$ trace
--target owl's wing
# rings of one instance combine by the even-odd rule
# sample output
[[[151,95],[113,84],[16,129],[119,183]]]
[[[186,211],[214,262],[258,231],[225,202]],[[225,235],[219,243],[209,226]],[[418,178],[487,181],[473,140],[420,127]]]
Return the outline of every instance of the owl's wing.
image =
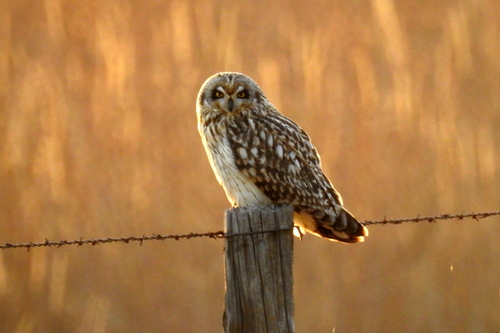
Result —
[[[277,112],[263,117],[234,117],[233,121],[227,126],[227,137],[235,158],[237,168],[268,197],[276,204],[292,204],[297,214],[299,226],[317,235],[333,240],[350,243],[363,241],[368,232],[342,205],[342,199],[322,171],[319,156],[306,133],[296,123]]]
[[[330,215],[338,215],[342,207],[342,200],[322,171],[319,157],[307,134],[295,123],[281,114],[273,114],[263,118],[237,117],[228,127],[228,138],[235,157],[237,167],[260,189],[275,203],[292,204],[299,207],[307,207],[311,212],[315,209],[328,210]]]

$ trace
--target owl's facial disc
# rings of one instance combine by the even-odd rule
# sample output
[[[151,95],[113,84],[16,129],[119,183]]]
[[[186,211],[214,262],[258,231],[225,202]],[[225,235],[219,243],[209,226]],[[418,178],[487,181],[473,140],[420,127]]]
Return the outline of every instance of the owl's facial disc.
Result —
[[[238,85],[234,87],[230,87],[226,90],[223,86],[218,86],[213,90],[212,94],[212,98],[217,105],[223,110],[230,113],[239,109],[244,103],[248,102],[249,96],[247,89],[243,86]]]

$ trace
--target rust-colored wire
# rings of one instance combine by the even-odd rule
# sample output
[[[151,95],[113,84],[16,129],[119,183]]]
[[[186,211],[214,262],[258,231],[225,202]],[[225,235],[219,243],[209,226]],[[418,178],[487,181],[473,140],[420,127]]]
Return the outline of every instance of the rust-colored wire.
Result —
[[[173,239],[174,240],[189,239],[205,237],[214,239],[218,239],[230,237],[257,234],[271,232],[288,231],[293,229],[279,229],[275,230],[250,232],[230,234],[226,234],[222,231],[202,233],[197,233],[161,235],[151,235],[111,238],[112,237],[105,238],[51,241],[47,240],[42,242],[16,243],[8,243],[0,244],[0,249],[6,249],[25,248],[29,251],[31,248],[42,247],[59,247],[67,245],[75,245],[79,246],[86,245],[97,245],[109,243],[124,243],[139,242],[141,245],[144,241]],[[472,213],[452,214],[445,214],[434,216],[418,216],[414,218],[371,220],[362,222],[363,225],[390,224],[400,224],[410,222],[418,223],[419,222],[436,222],[441,220],[458,219],[456,220],[469,219],[473,219],[477,220],[500,215],[500,211],[495,211],[491,212]]]

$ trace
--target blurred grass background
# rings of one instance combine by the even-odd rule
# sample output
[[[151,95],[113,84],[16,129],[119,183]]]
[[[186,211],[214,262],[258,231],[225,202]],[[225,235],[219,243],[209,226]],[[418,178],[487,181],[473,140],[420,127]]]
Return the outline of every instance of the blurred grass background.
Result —
[[[222,229],[223,212],[229,205],[210,168],[196,129],[195,97],[205,78],[219,71],[240,71],[257,80],[275,106],[309,132],[321,155],[324,168],[349,208],[360,220],[498,210],[500,202],[500,4],[495,1],[403,1],[383,0],[339,1],[311,0],[306,2],[197,0],[151,1],[124,0],[110,1],[23,0],[0,2],[0,243],[139,235],[214,231]],[[490,218],[478,222],[471,220],[372,227],[366,243],[347,246],[309,236],[295,243],[296,332],[492,332],[500,328],[500,218]],[[196,239],[186,241],[56,248],[0,251],[0,332],[220,332],[224,294],[222,241]]]

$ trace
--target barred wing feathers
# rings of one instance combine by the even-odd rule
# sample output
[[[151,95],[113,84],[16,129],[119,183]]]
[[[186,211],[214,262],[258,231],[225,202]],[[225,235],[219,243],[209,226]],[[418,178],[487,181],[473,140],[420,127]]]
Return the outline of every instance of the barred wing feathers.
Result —
[[[276,204],[293,204],[295,211],[295,223],[310,232],[326,238],[349,243],[363,241],[363,236],[367,235],[367,230],[347,211],[342,206],[342,199],[322,171],[319,156],[315,148],[311,143],[308,135],[295,123],[276,111],[264,117],[234,117],[233,121],[228,124],[227,137],[235,158],[237,168],[267,196]]]

